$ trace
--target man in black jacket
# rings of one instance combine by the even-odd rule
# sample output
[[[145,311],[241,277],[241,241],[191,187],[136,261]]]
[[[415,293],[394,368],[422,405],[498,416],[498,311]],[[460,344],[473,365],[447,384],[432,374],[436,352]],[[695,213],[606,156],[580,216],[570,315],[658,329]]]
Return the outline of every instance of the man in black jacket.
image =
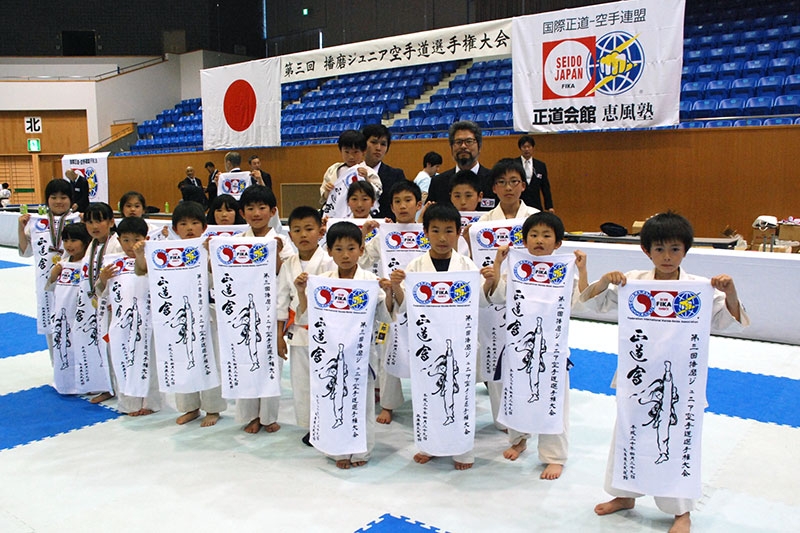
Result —
[[[367,149],[365,153],[365,164],[373,168],[380,178],[382,185],[382,192],[378,199],[379,210],[376,218],[383,219],[388,217],[394,220],[394,216],[391,210],[391,190],[394,184],[406,179],[402,169],[392,167],[382,161],[388,151],[391,141],[391,134],[387,127],[381,124],[369,124],[362,129],[362,133],[367,141]]]
[[[428,202],[445,203],[450,203],[450,182],[453,176],[460,170],[470,170],[478,176],[483,194],[483,198],[477,210],[489,211],[497,205],[497,196],[493,193],[490,177],[490,169],[481,165],[479,159],[482,142],[482,133],[480,127],[472,121],[457,121],[449,127],[449,141],[451,149],[451,154],[456,164],[454,168],[432,177],[428,193]]]
[[[526,188],[522,191],[521,199],[527,206],[536,208],[541,211],[546,210],[554,212],[553,204],[548,177],[546,164],[539,160],[533,158],[535,142],[534,138],[529,135],[523,135],[518,141],[518,145],[521,155],[520,160],[523,166],[527,183]],[[542,204],[542,195],[544,199],[544,208]]]
[[[71,169],[66,171],[65,175],[72,185],[73,189],[72,199],[74,203],[73,205],[74,210],[83,213],[88,207],[90,202],[89,187],[88,180],[84,177]]]

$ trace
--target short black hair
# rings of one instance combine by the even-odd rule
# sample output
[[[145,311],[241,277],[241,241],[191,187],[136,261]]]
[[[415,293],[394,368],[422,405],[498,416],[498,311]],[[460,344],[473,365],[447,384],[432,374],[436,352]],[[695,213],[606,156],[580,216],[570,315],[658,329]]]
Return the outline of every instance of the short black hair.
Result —
[[[70,181],[60,178],[55,178],[47,183],[44,194],[46,203],[50,196],[60,193],[67,195],[72,201],[73,193],[73,187]]]
[[[209,224],[217,224],[214,213],[218,209],[223,206],[235,212],[235,217],[234,224],[243,224],[246,222],[240,213],[240,204],[232,195],[226,194],[216,196],[210,206],[207,213],[207,220]]]
[[[202,205],[196,202],[190,201],[185,201],[179,203],[175,208],[172,214],[172,225],[174,229],[180,221],[187,220],[198,221],[202,222],[204,228],[207,226],[205,211]]]
[[[226,162],[227,161],[231,163],[233,167],[240,167],[241,163],[241,157],[240,153],[235,151],[231,151],[226,154],[224,158]]]
[[[255,159],[260,159],[259,155],[255,154],[254,154],[250,156],[248,160],[248,163],[253,163],[251,162]]]
[[[204,166],[206,169],[211,168],[215,168],[215,166],[214,162],[210,161],[207,161],[204,165]]]
[[[331,250],[337,241],[345,239],[349,239],[357,242],[360,247],[363,243],[363,238],[361,229],[353,223],[348,221],[342,221],[334,224],[327,229],[326,236],[326,244],[328,249]]]
[[[114,220],[114,214],[110,205],[104,202],[91,202],[83,213],[83,222]]]
[[[293,221],[308,218],[313,218],[318,225],[322,226],[322,218],[318,209],[316,209],[310,206],[298,206],[292,210],[288,218],[288,224],[291,225]]]
[[[81,223],[66,224],[62,231],[62,240],[79,240],[88,246],[92,239],[88,232],[85,224],[81,222]]]
[[[429,165],[434,166],[443,164],[443,159],[441,155],[434,151],[432,151],[425,154],[423,158],[423,164],[422,162],[423,167],[427,167]]]
[[[457,209],[452,204],[435,203],[437,204],[430,205],[425,211],[423,217],[423,227],[425,231],[427,231],[431,222],[434,221],[455,222],[457,232],[461,230],[461,216]]]
[[[555,234],[556,243],[561,243],[564,237],[565,229],[563,222],[557,215],[547,211],[541,211],[526,218],[522,227],[522,232],[523,240],[527,239],[528,232],[534,227],[538,225],[543,225],[552,229]]]
[[[422,195],[420,187],[412,181],[404,179],[395,183],[392,187],[390,191],[390,198],[392,202],[395,195],[405,191],[411,192],[414,196],[417,202],[420,202],[422,198]]]
[[[10,187],[9,183],[7,182],[3,182],[2,185],[3,188],[6,189]]]
[[[337,143],[339,150],[346,148],[354,148],[362,151],[366,151],[366,139],[360,131],[354,130],[344,130],[339,136]]]
[[[502,178],[509,172],[516,172],[522,180],[523,186],[527,186],[527,182],[525,178],[525,172],[521,162],[520,162],[519,158],[502,158],[492,168],[490,172],[490,181],[493,187],[497,180]]]
[[[382,124],[377,123],[375,124],[369,124],[363,127],[361,131],[365,139],[368,140],[372,137],[377,137],[378,139],[385,137],[387,141],[387,153],[391,143],[391,132],[386,126]]]
[[[261,185],[253,185],[246,188],[240,197],[239,202],[240,208],[243,209],[248,205],[252,204],[263,203],[267,205],[271,208],[277,207],[277,200],[271,188]]]
[[[530,145],[535,146],[535,141],[532,135],[524,135],[519,138],[518,143],[518,148],[522,148],[523,145],[527,143],[532,144]]]
[[[477,192],[482,192],[482,189],[479,177],[475,173],[470,170],[459,170],[450,179],[450,191],[457,185],[467,185],[473,188]]]
[[[373,186],[370,182],[363,180],[359,180],[351,183],[347,190],[346,199],[349,200],[352,196],[358,192],[362,192],[371,198],[374,202],[376,199],[376,192]]]
[[[672,211],[655,215],[647,220],[644,224],[640,232],[640,242],[642,247],[649,252],[653,244],[663,243],[674,240],[678,240],[684,244],[685,250],[687,253],[692,246],[694,233],[691,223],[684,217]]]
[[[449,142],[451,146],[454,144],[454,137],[457,132],[463,130],[469,130],[475,137],[479,150],[482,145],[482,132],[477,123],[467,120],[457,121],[451,125],[448,132]]]
[[[117,227],[117,235],[130,234],[135,234],[143,237],[147,237],[148,231],[148,226],[144,219],[139,217],[126,217],[121,220]]]
[[[123,194],[119,201],[119,207],[121,211],[129,200],[134,199],[138,200],[142,205],[144,212],[146,212],[147,206],[144,195],[136,191],[130,191],[124,194]]]

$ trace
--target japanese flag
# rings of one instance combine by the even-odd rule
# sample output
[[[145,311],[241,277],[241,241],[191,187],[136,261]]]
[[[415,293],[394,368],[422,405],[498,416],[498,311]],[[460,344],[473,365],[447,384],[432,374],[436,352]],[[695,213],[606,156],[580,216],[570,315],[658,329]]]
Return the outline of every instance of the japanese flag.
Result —
[[[201,89],[203,112],[203,138],[205,150],[228,148],[267,146],[276,146],[280,144],[280,115],[281,103],[280,80],[280,58],[269,58],[237,64],[201,70]]]

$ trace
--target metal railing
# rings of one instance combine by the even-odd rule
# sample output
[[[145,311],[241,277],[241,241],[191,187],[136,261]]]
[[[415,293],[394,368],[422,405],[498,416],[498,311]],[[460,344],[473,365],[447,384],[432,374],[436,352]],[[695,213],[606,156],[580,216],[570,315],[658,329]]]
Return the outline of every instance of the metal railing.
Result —
[[[167,60],[166,56],[159,56],[137,63],[123,67],[118,67],[113,70],[90,76],[71,75],[69,76],[49,76],[45,75],[37,76],[0,76],[0,81],[100,81],[123,74],[165,62]]]

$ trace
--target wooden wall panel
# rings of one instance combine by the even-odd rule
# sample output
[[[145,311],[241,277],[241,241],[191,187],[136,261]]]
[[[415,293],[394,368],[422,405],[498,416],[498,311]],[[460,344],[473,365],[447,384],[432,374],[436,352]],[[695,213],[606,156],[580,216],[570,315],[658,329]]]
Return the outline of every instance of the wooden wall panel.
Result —
[[[800,182],[794,155],[800,152],[800,127],[607,132],[537,136],[536,157],[547,162],[556,210],[569,230],[598,231],[602,222],[613,221],[628,226],[657,212],[672,209],[688,216],[700,236],[716,237],[728,223],[748,237],[751,223],[758,215],[771,214],[780,217],[800,214]],[[109,158],[111,199],[115,199],[131,188],[143,192],[151,204],[162,208],[166,200],[173,205],[180,197],[177,186],[186,165],[192,164],[199,175],[208,180],[202,164],[211,159],[220,169],[225,152]],[[244,161],[253,153],[259,153],[264,168],[271,173],[280,204],[280,183],[320,183],[324,170],[340,158],[335,144],[241,151]],[[423,154],[433,149],[444,156],[446,170],[452,161],[447,139],[393,141],[386,162],[404,169],[407,177],[413,177],[419,171]],[[517,156],[516,137],[486,137],[480,159],[488,167],[502,157]]]
[[[7,155],[14,155],[27,154],[26,138],[41,138],[42,154],[60,154],[82,152],[88,148],[88,133],[86,115],[85,110],[61,110],[59,111],[0,111],[0,154]],[[26,134],[24,128],[24,120],[25,116],[37,116],[42,118],[42,126],[43,130],[41,134]]]

